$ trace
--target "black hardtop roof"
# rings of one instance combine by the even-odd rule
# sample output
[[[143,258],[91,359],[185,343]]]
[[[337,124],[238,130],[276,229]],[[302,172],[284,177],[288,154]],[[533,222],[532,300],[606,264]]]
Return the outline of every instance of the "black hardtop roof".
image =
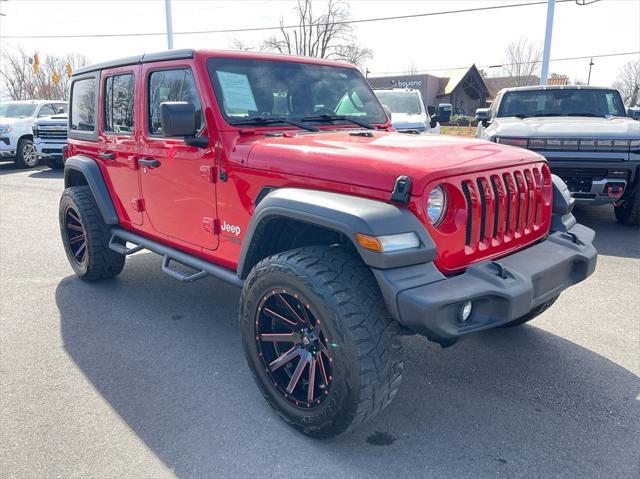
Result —
[[[109,61],[90,65],[80,68],[73,72],[73,76],[76,76],[95,71],[123,66],[159,61],[193,58],[195,51],[194,49],[179,49],[160,52],[143,54]]]

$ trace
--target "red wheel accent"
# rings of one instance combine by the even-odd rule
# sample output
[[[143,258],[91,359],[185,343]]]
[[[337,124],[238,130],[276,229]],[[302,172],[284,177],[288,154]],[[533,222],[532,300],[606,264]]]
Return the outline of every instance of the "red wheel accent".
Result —
[[[299,293],[280,289],[270,291],[260,301],[255,320],[255,336],[259,355],[275,389],[290,403],[298,407],[306,409],[318,407],[328,396],[332,378],[331,362],[327,339],[322,330],[320,323],[310,309],[308,302],[303,301]]]

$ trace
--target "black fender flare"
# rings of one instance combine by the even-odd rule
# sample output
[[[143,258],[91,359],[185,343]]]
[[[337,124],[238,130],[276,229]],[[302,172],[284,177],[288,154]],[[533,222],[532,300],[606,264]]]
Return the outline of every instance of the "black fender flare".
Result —
[[[424,226],[412,212],[407,209],[384,202],[350,195],[298,188],[280,188],[272,191],[259,202],[250,221],[244,238],[238,263],[238,276],[245,279],[251,267],[251,261],[247,261],[252,251],[254,235],[259,227],[266,224],[270,219],[283,217],[319,226],[342,234],[352,242],[365,263],[372,268],[383,269],[390,269],[433,261],[436,256],[436,247]],[[385,253],[378,253],[362,248],[355,240],[354,235],[358,233],[374,236],[379,236],[404,233],[413,232],[418,236],[420,243],[419,247],[411,249]]]
[[[85,178],[86,182],[90,189],[105,223],[114,225],[119,223],[118,217],[103,176],[101,171],[96,161],[89,157],[82,155],[77,155],[71,157],[66,160],[65,165],[64,176],[65,188],[72,186],[71,178],[74,172],[78,172]]]

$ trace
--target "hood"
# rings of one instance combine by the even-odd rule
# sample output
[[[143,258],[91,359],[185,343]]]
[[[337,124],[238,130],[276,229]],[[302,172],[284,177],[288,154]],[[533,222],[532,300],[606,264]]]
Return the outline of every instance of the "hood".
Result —
[[[413,182],[412,193],[419,196],[429,183],[437,179],[478,171],[489,170],[521,163],[544,161],[543,157],[531,151],[479,140],[445,136],[411,135],[396,132],[374,131],[371,137],[355,135],[356,129],[315,133],[298,133],[280,137],[260,137],[254,140],[247,157],[247,167],[276,172],[289,176],[309,177],[392,192],[397,176],[408,175]]]
[[[0,125],[13,125],[26,122],[30,124],[33,120],[33,118],[32,117],[22,118],[6,117],[2,117],[1,119],[0,117]]]
[[[521,137],[569,138],[628,139],[635,139],[640,138],[640,122],[624,117],[599,118],[583,117],[541,117],[520,119],[509,117],[507,118],[497,118],[492,124],[496,136]]]
[[[392,117],[391,119],[393,127],[397,129],[425,128],[426,128],[426,114],[412,114],[396,113],[392,113]]]

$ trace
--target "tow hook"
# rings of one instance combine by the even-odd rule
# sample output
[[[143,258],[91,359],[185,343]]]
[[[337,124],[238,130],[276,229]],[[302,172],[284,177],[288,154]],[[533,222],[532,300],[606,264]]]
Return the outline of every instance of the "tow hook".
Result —
[[[495,266],[497,270],[497,276],[498,276],[503,279],[507,279],[508,277],[508,272],[504,266],[500,263],[494,260],[491,264]]]
[[[610,198],[620,199],[622,197],[624,189],[624,184],[619,183],[616,183],[612,184],[608,184],[607,187],[607,196]]]

